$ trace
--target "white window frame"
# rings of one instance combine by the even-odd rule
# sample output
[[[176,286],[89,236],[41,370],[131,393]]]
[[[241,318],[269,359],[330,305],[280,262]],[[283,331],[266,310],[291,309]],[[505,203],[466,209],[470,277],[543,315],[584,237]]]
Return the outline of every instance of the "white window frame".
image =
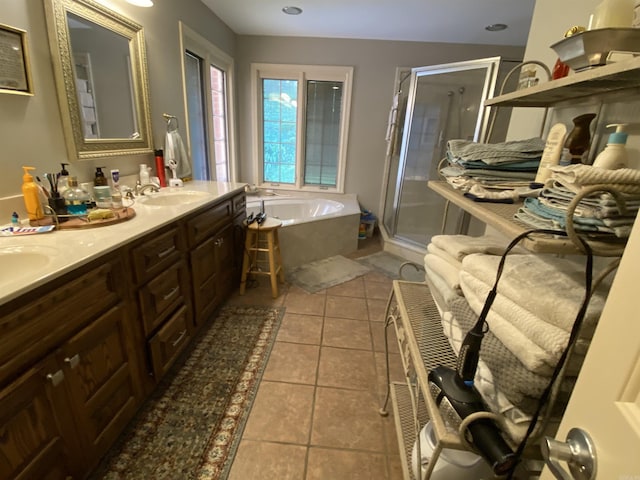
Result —
[[[251,88],[252,132],[253,141],[252,150],[255,183],[262,188],[275,189],[344,193],[344,187],[347,153],[353,74],[353,67],[335,66],[271,64],[253,63],[251,67]],[[342,105],[336,186],[304,185],[305,120],[306,116],[306,80],[331,81],[338,81],[343,82]],[[297,135],[296,140],[296,179],[295,184],[276,184],[268,182],[263,182],[263,154],[262,99],[262,81],[264,79],[289,79],[298,81]]]
[[[210,81],[209,68],[212,65],[225,72],[226,82],[226,110],[228,158],[229,170],[229,182],[236,182],[238,169],[235,124],[235,95],[234,88],[235,82],[234,59],[196,32],[180,21],[179,23],[182,75],[185,118],[188,118],[187,111],[187,98],[185,80],[185,70],[184,53],[188,50],[202,58],[206,65],[207,70],[206,75],[207,81]],[[214,137],[212,118],[213,118],[211,92],[207,85],[205,89],[205,101],[207,120],[207,134],[210,171],[214,174],[216,170],[215,160]],[[191,154],[191,142],[187,125],[187,142],[190,156]]]

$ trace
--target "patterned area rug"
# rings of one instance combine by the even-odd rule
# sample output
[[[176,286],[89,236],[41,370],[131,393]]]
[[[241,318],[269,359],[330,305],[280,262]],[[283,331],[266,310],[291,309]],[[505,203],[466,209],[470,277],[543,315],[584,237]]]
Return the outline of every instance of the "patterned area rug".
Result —
[[[90,478],[94,480],[100,479],[143,480],[214,480],[226,478],[279,327],[284,309],[262,307],[228,306],[221,309],[214,320],[200,334],[167,374]]]

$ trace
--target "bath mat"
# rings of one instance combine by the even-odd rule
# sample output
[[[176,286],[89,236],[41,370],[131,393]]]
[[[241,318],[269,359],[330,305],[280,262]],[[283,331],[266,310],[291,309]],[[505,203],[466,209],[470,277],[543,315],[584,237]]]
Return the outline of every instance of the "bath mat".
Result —
[[[289,274],[289,281],[293,284],[301,288],[310,293],[315,293],[319,291],[345,282],[368,273],[371,269],[370,267],[348,259],[340,255],[331,257],[312,262],[292,269]]]
[[[383,251],[357,259],[358,262],[393,279],[401,279],[400,268],[407,260],[401,257]],[[409,281],[417,281],[421,282],[425,280],[424,268],[419,264],[416,269],[413,265],[407,265],[402,268],[402,279]]]

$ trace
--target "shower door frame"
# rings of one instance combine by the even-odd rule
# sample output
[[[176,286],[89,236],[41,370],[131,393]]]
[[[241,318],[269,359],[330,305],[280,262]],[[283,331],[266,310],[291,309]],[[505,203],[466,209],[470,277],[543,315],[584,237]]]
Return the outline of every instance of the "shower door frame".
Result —
[[[392,231],[388,232],[390,237],[415,245],[426,247],[410,239],[398,235],[397,232],[400,202],[404,184],[404,173],[406,169],[408,142],[412,124],[415,105],[416,92],[419,79],[425,76],[486,68],[485,79],[481,96],[481,103],[478,109],[478,115],[474,132],[473,141],[477,142],[479,138],[484,138],[491,112],[491,107],[485,107],[485,101],[493,96],[496,86],[501,57],[497,56],[473,60],[428,66],[417,67],[411,68],[411,76],[403,129],[403,133],[393,203],[393,214]],[[466,228],[461,221],[461,229],[459,233],[463,233]],[[385,211],[383,207],[383,219]]]

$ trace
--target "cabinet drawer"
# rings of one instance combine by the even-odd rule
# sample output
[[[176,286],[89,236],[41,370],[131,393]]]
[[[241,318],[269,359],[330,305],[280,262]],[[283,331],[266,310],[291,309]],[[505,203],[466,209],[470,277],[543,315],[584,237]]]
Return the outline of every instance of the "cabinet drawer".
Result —
[[[178,259],[183,244],[182,243],[180,232],[177,228],[173,228],[162,233],[150,235],[149,239],[138,245],[131,250],[132,261],[134,266],[136,280],[139,284],[159,274],[167,267]]]
[[[64,285],[46,293],[25,305],[7,313],[0,318],[0,385],[21,369],[35,361],[107,309],[118,302],[123,295],[122,289],[126,283],[123,277],[123,271],[120,262],[108,262],[98,266],[71,280],[63,276]]]
[[[232,199],[233,209],[233,216],[236,216],[242,213],[246,212],[246,194],[242,194],[237,196]]]
[[[145,334],[150,335],[178,305],[185,303],[185,299],[189,293],[186,291],[187,279],[186,265],[181,262],[171,266],[165,271],[160,274],[139,290],[139,298]]]
[[[211,236],[225,224],[231,221],[232,215],[232,202],[228,200],[210,207],[205,211],[199,214],[188,221],[187,226],[189,245],[192,247],[198,244],[207,238]]]
[[[192,331],[186,307],[183,306],[149,341],[149,347],[154,377],[158,380],[164,375],[180,353],[189,343],[192,335]]]

